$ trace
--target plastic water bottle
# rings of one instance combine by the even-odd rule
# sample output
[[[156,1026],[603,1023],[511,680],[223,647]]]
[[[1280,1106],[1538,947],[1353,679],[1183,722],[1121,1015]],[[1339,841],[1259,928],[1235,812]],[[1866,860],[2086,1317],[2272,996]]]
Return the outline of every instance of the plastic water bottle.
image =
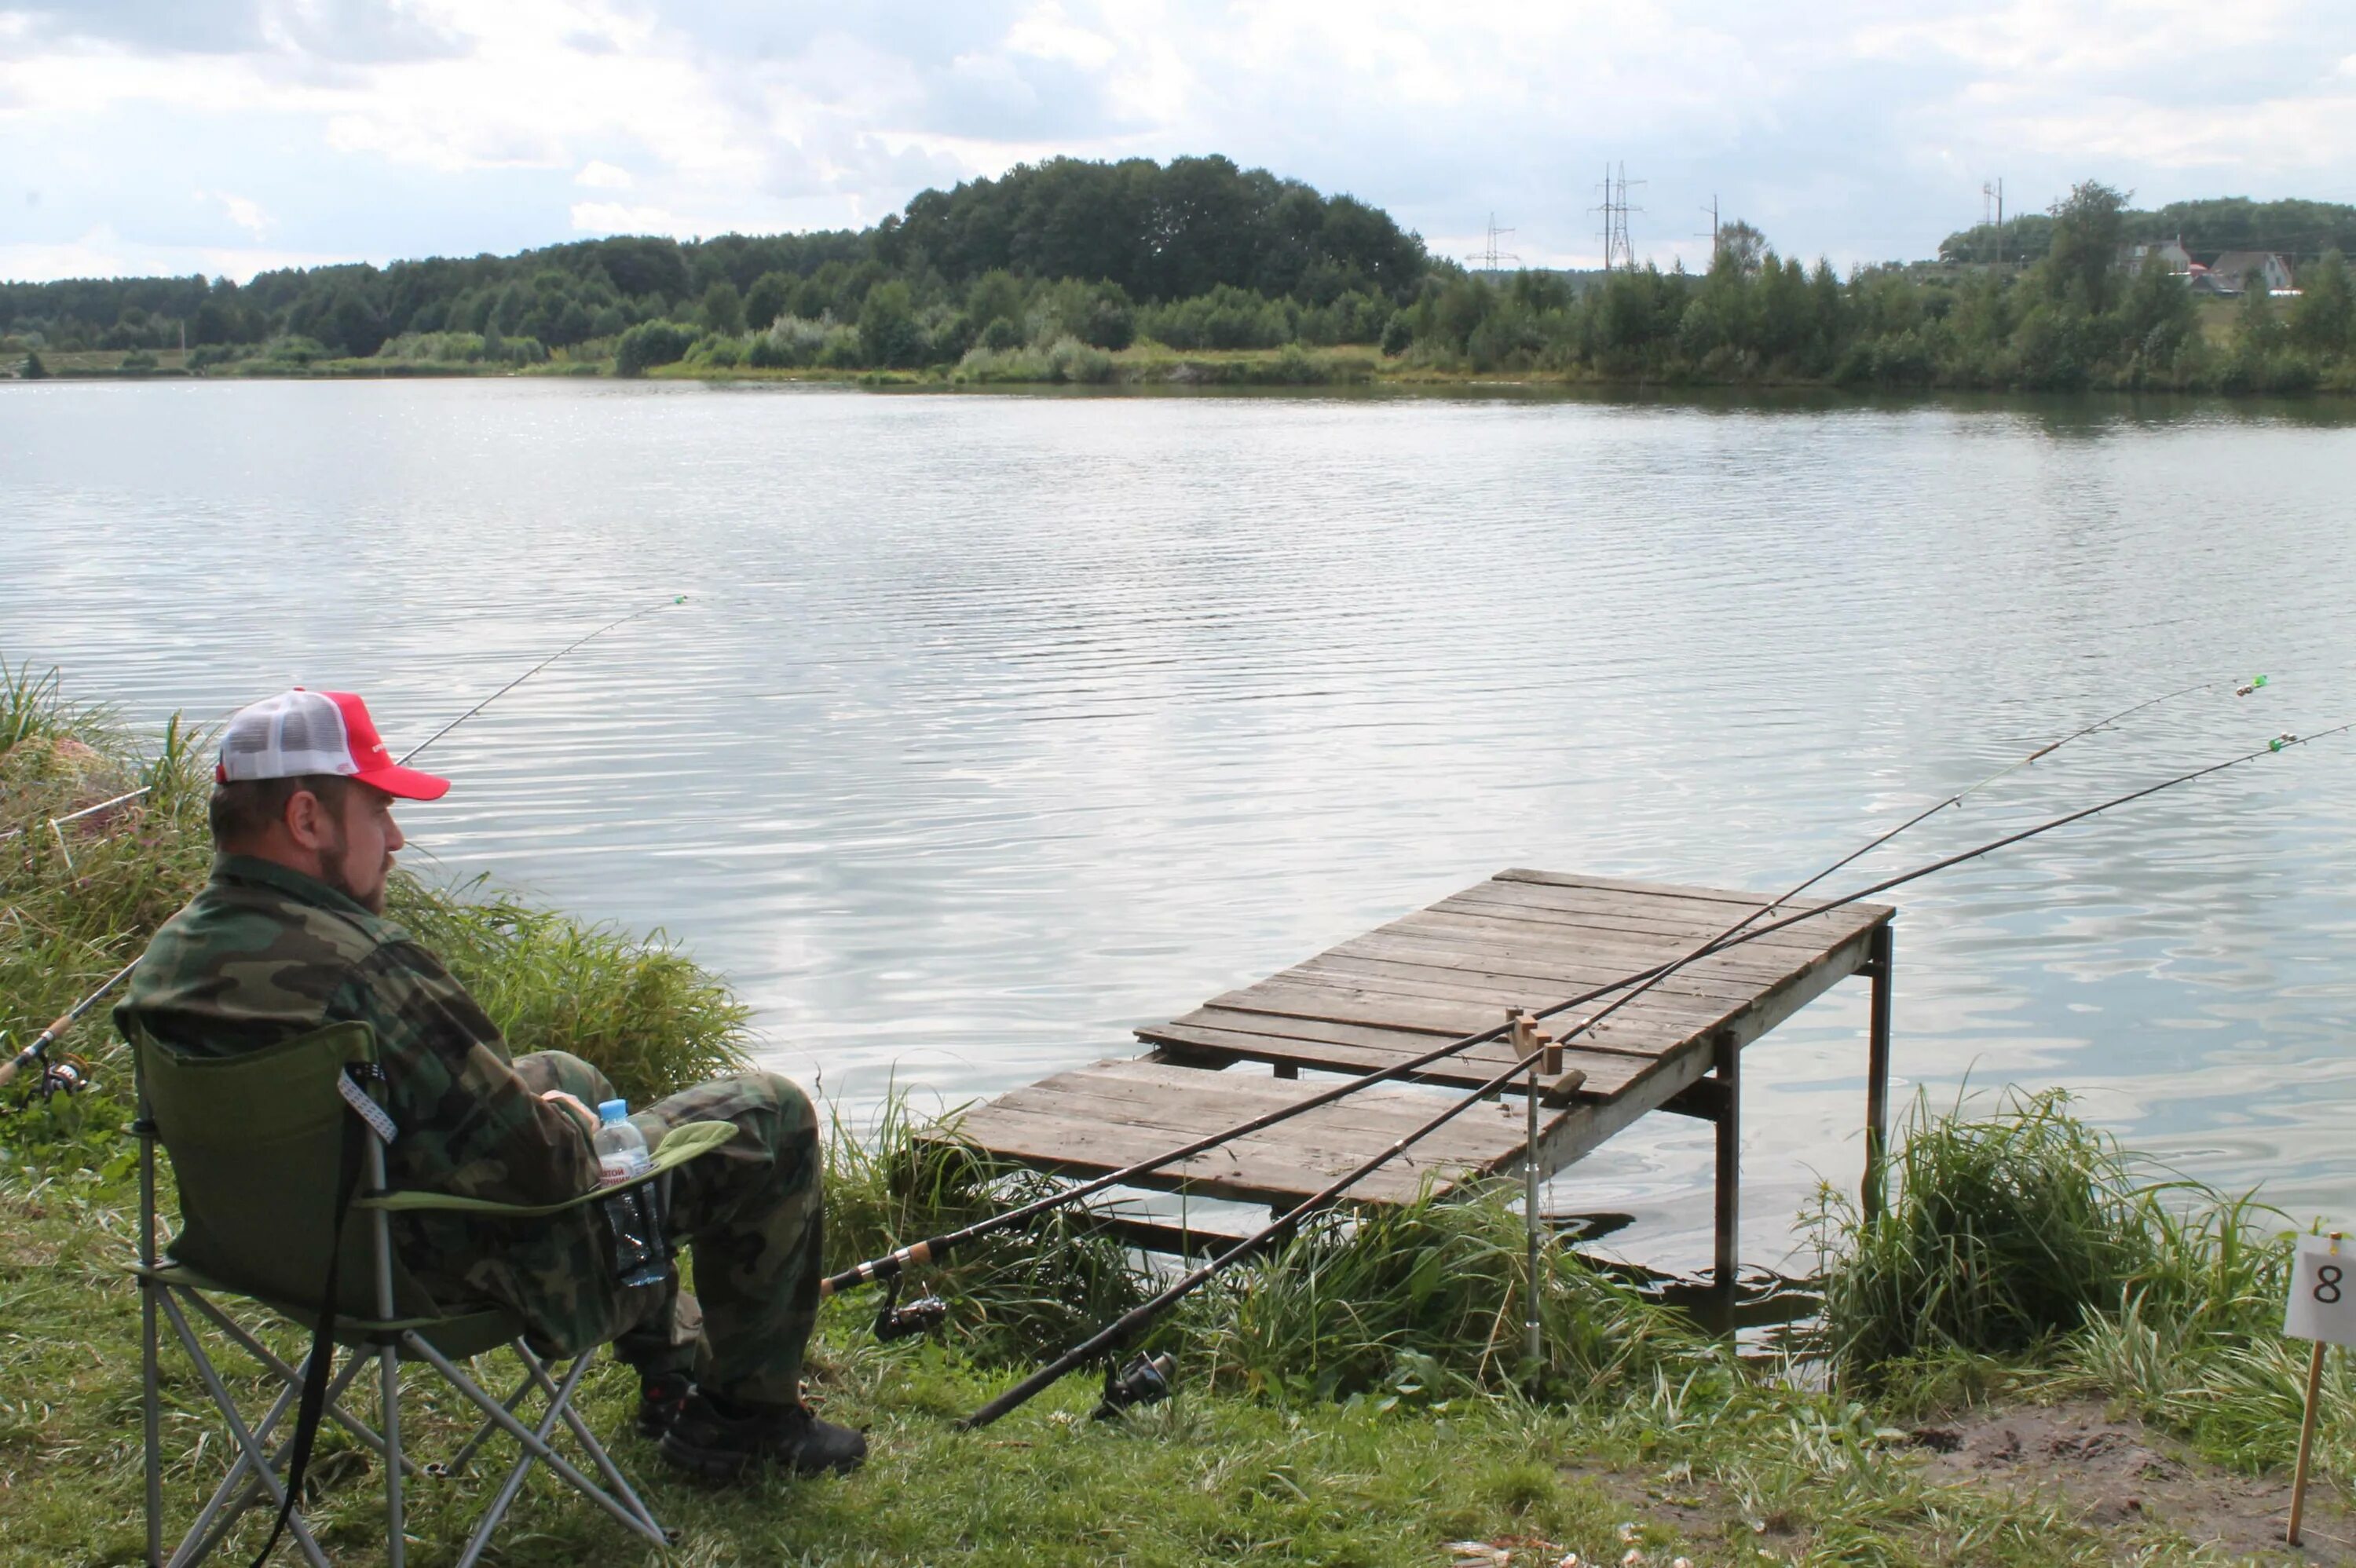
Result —
[[[662,1283],[668,1276],[668,1264],[649,1184],[611,1195],[603,1200],[615,1246],[616,1277],[625,1287]],[[615,1186],[644,1173],[652,1163],[645,1137],[627,1118],[627,1102],[618,1098],[602,1102],[597,1108],[601,1124],[594,1136],[593,1147],[600,1161],[600,1186]]]
[[[601,1163],[600,1185],[616,1185],[645,1172],[652,1161],[644,1135],[627,1119],[628,1106],[626,1099],[616,1098],[601,1102],[597,1108],[601,1124],[594,1136],[593,1147]]]

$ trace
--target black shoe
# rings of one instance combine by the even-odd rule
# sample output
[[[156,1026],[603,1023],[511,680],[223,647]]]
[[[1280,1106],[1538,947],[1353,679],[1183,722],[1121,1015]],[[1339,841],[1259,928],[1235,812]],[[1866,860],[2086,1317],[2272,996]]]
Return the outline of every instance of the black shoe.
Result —
[[[711,1396],[700,1392],[691,1397],[661,1439],[660,1453],[672,1465],[710,1479],[734,1479],[763,1463],[787,1464],[801,1475],[850,1471],[863,1462],[868,1448],[862,1434],[817,1419],[803,1405],[723,1408]]]
[[[693,1391],[693,1382],[685,1373],[673,1371],[643,1380],[635,1424],[638,1435],[653,1440],[662,1437],[675,1424]]]

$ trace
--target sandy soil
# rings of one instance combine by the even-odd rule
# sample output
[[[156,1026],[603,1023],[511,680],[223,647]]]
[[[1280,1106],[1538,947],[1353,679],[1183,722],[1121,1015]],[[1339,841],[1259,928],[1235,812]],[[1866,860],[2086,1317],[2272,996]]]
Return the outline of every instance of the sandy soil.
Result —
[[[2291,1489],[2287,1477],[2254,1478],[2233,1474],[2190,1457],[2179,1445],[2133,1421],[2109,1418],[2098,1403],[2084,1402],[2045,1407],[2027,1406],[1988,1411],[1918,1428],[1913,1435],[1932,1479],[2061,1497],[2090,1527],[2105,1528],[2147,1522],[2175,1531],[2222,1553],[2269,1562],[2356,1564],[2356,1519],[2329,1489],[2310,1487],[2303,1527],[2304,1551],[2289,1548],[2284,1541]]]

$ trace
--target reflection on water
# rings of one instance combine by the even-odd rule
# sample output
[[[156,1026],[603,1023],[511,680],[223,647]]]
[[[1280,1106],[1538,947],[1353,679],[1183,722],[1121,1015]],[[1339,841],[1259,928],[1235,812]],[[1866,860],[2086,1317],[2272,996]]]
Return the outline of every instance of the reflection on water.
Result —
[[[691,598],[585,647],[443,741],[432,755],[458,790],[405,816],[419,854],[686,942],[756,1004],[770,1061],[859,1108],[894,1084],[949,1104],[1128,1047],[1125,1034],[1512,864],[1773,889],[2085,720],[2201,677],[2273,676],[2258,698],[2187,698],[2046,761],[1858,869],[1896,868],[2264,738],[2356,716],[2347,485],[2356,439],[2337,404],[2231,409],[2181,400],[1860,402],[1812,394],[1775,400],[889,397],[830,390],[473,382],[0,388],[0,652],[63,664],[73,688],[151,721],[177,708],[208,717],[291,680],[365,691],[391,738],[417,737],[580,633],[637,604]],[[2351,1158],[2355,772],[2336,742],[2285,754],[1905,891],[1898,938],[1897,1064],[1905,1088],[2064,1083],[2120,1133],[2198,1174],[2342,1217]],[[1859,1161],[1864,987],[1848,986],[1776,1032],[1747,1062],[1745,1230],[1751,1257],[1780,1261],[1815,1175],[1851,1187]],[[1611,1246],[1669,1267],[1707,1259],[1710,1129],[1655,1117],[1556,1183],[1552,1208],[1634,1215]]]

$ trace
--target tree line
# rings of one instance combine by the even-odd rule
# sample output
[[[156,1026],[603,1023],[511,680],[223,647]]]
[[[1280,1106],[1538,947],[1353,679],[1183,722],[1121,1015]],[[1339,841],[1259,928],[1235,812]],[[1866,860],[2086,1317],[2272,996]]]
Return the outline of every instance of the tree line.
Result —
[[[899,286],[877,312],[880,323],[902,307],[925,328],[923,346],[886,331],[887,361],[969,347],[1001,316],[1020,328],[1035,305],[1033,287],[1074,278],[1098,286],[1100,338],[1120,337],[1119,318],[1156,305],[1232,291],[1314,312],[1345,296],[1398,298],[1414,290],[1429,262],[1421,240],[1369,205],[1214,156],[1102,164],[1062,157],[945,191],[927,190],[873,229],[681,241],[644,236],[583,241],[519,254],[268,271],[244,285],[197,276],[0,284],[0,325],[19,340],[66,349],[217,347],[297,338],[322,356],[368,357],[402,337],[459,335],[489,357],[530,357],[620,336],[642,323],[668,322],[725,334],[766,328],[782,316],[841,325],[860,322],[877,286]],[[1057,300],[1048,313],[1069,325]]]
[[[2328,252],[2356,253],[2356,206],[2297,199],[2259,202],[2244,197],[2179,201],[2151,210],[2121,209],[2120,240],[2125,245],[2180,240],[2191,255],[2203,259],[2232,251],[2280,251],[2297,262],[2317,260]],[[1992,261],[2032,262],[2043,259],[2051,246],[2055,219],[2051,212],[2024,214],[2007,219],[2000,229],[1987,222],[1948,235],[1939,246],[1939,259],[1954,264]]]
[[[1859,268],[1844,280],[1821,260],[1812,268],[1764,247],[1721,245],[1708,273],[1619,271],[1582,292],[1547,273],[1523,273],[1494,288],[1463,277],[1427,286],[1393,334],[1407,354],[1483,370],[1522,368],[1624,381],[1831,384],[1899,388],[2295,391],[2322,387],[2356,390],[2356,294],[2340,252],[2329,250],[2303,271],[2301,295],[2286,302],[2253,288],[2222,322],[2205,314],[2184,280],[2156,263],[2131,272],[2120,259],[2130,224],[2122,192],[2087,181],[2049,210],[2045,254],[2024,270]]]
[[[921,196],[873,229],[681,241],[641,236],[582,241],[516,255],[275,271],[248,283],[164,278],[0,285],[0,321],[24,347],[196,348],[191,366],[369,360],[388,370],[566,359],[629,375],[683,361],[690,368],[958,371],[980,379],[1104,379],[1119,352],[1147,341],[1178,351],[1280,350],[1309,374],[1308,350],[1355,344],[1411,372],[1510,372],[1597,380],[1976,388],[2356,389],[2349,272],[2335,248],[2305,265],[2295,302],[2254,291],[2235,307],[2201,306],[2176,276],[2121,266],[2122,247],[2152,224],[2205,213],[2211,235],[2297,213],[2351,212],[2318,204],[2187,203],[2145,214],[2096,181],[2080,185],[2037,220],[2037,260],[2022,267],[1834,268],[1782,255],[1750,224],[1728,223],[1708,271],[1475,273],[1429,254],[1420,240],[1367,204],[1209,157],[1098,164],[1062,158]]]

